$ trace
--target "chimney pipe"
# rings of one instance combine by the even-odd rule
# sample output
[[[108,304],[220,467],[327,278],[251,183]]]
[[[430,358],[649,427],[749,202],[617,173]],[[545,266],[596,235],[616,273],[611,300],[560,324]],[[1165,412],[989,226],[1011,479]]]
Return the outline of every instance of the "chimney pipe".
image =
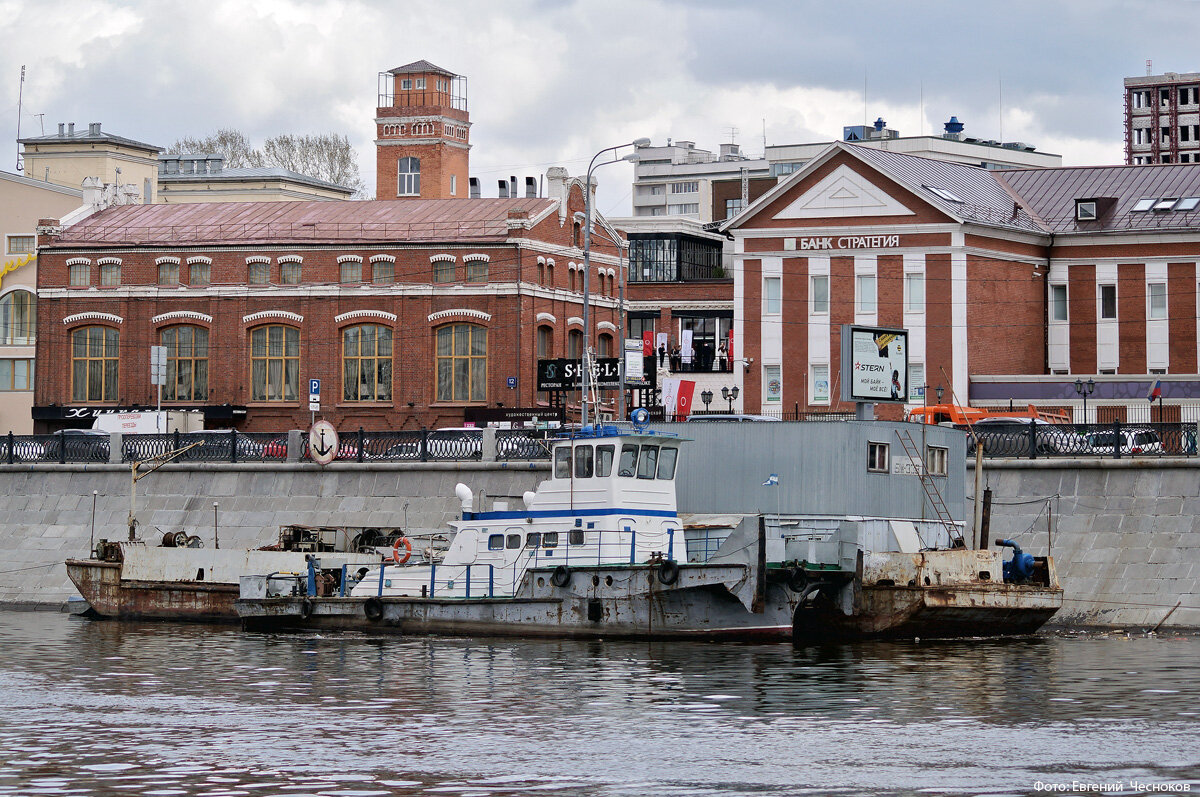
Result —
[[[58,131],[57,135],[61,138],[64,134],[65,123],[58,123]]]
[[[68,136],[74,136],[74,130],[75,126],[74,122],[70,122],[72,123],[68,123]]]

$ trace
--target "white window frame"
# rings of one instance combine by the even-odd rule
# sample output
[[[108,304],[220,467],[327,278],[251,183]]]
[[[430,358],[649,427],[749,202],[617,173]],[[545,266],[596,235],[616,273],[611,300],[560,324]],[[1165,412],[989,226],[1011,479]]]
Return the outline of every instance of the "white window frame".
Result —
[[[401,90],[412,90],[412,78],[402,78],[400,82],[400,86]]]
[[[905,312],[912,313],[925,313],[925,275],[921,272],[909,272],[904,274],[904,294]]]
[[[918,362],[910,362],[908,368],[908,401],[911,403],[921,402],[924,398],[925,382],[925,367],[924,363]]]
[[[868,460],[867,471],[873,473],[886,473],[890,472],[890,444],[873,441],[868,441]]]
[[[1167,318],[1167,284],[1164,282],[1153,282],[1147,284],[1147,320],[1162,320]]]
[[[1076,203],[1076,221],[1095,221],[1097,218],[1097,203],[1094,201],[1081,201]]]
[[[1117,292],[1117,286],[1114,284],[1101,284],[1097,286],[1097,299],[1098,303],[1097,312],[1097,318],[1102,321],[1106,321],[1117,320],[1119,316],[1119,296]],[[1104,315],[1104,301],[1105,289],[1111,289],[1113,294],[1113,315]]]
[[[1050,313],[1052,321],[1069,321],[1069,293],[1067,283],[1056,283],[1050,285]],[[1058,316],[1057,311],[1059,306],[1057,293],[1061,290],[1062,301],[1061,305],[1063,312],[1062,317]]]
[[[763,315],[782,315],[782,282],[781,277],[763,277]]]
[[[878,312],[877,276],[873,274],[857,274],[855,280],[855,305],[856,313],[871,314]],[[868,305],[865,294],[865,287],[870,284],[870,299]]]
[[[926,468],[929,475],[936,476],[948,476],[948,467],[949,449],[944,447],[934,446],[928,446],[926,456]]]
[[[421,90],[426,90],[426,79],[423,77],[414,79],[414,89]]]
[[[810,315],[819,316],[828,316],[830,312],[830,300],[829,293],[830,279],[829,275],[820,274],[810,275]],[[824,287],[824,297],[823,302],[818,303],[817,296],[817,285],[821,283]]]
[[[809,388],[810,404],[820,406],[829,406],[832,402],[832,388],[830,378],[830,365],[826,363],[816,363],[809,366],[810,380]],[[826,394],[822,397],[817,396],[817,382],[822,380],[826,383]]]

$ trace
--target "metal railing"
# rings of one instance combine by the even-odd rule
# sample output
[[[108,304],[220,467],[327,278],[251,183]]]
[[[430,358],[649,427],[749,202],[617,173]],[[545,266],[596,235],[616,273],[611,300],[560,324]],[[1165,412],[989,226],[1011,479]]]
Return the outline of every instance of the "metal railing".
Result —
[[[1108,457],[1117,459],[1125,457],[1197,456],[1197,423],[1143,423],[1129,424],[1118,421],[1100,424],[1049,424],[1032,420],[1007,423],[976,423],[972,428],[962,424],[954,427],[968,431],[967,454],[974,457],[976,445],[982,445],[985,458]]]

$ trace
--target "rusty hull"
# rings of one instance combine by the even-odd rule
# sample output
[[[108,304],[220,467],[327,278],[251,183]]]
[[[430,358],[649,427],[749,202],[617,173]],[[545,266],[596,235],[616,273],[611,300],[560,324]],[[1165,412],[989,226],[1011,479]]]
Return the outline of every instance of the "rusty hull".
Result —
[[[66,561],[68,575],[83,597],[97,614],[104,618],[124,620],[172,620],[200,622],[235,623],[238,619],[234,606],[238,593],[238,585],[224,583],[147,581],[121,580],[122,563],[70,559]]]
[[[1063,597],[1052,558],[1037,559],[1035,582],[1024,584],[1004,584],[1002,573],[1003,560],[1000,551],[976,550],[926,551],[917,554],[865,553],[848,594],[834,595],[823,594],[812,604],[796,612],[794,631],[795,638],[830,639],[898,637],[948,638],[952,637],[1021,635],[1035,632],[1062,607]]]

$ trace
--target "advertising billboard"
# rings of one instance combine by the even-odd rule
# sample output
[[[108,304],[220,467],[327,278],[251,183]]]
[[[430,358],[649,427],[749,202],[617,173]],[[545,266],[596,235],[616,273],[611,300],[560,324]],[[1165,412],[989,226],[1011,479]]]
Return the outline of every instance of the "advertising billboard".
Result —
[[[841,401],[881,403],[904,403],[908,396],[908,344],[907,330],[842,324],[841,345]]]

